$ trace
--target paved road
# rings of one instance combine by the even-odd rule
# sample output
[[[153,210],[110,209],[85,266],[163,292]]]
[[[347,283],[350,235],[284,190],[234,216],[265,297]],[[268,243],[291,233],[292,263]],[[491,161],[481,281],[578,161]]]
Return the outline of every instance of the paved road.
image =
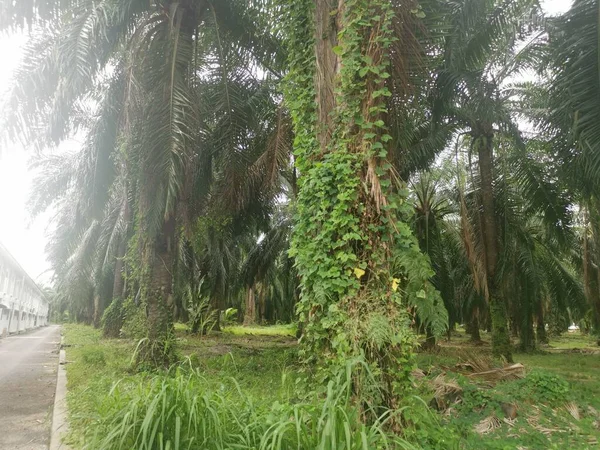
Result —
[[[60,342],[60,326],[49,326],[22,335],[12,336],[0,340],[0,450],[47,450],[49,443],[49,434],[56,382],[56,372]]]

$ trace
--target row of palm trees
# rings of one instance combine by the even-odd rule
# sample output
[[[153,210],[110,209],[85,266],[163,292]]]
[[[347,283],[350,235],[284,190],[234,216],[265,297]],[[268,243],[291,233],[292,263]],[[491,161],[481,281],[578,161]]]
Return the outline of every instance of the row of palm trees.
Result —
[[[37,0],[30,2],[0,1],[0,31],[30,26],[30,41],[10,92],[4,129],[10,137],[22,139],[39,153],[35,160],[39,176],[31,202],[32,211],[56,210],[56,227],[48,247],[62,305],[78,318],[99,324],[107,304],[130,298],[135,305],[146,305],[147,357],[158,365],[169,364],[173,355],[166,351],[174,317],[185,320],[187,313],[186,289],[208,298],[216,310],[234,306],[251,312],[245,319],[292,320],[303,281],[288,253],[296,198],[310,196],[310,186],[297,183],[298,172],[294,167],[294,132],[280,84],[288,72],[286,22],[278,15],[289,11],[289,2],[260,0],[195,1],[83,0],[52,2]],[[448,329],[463,321],[475,340],[481,328],[491,329],[494,353],[511,360],[511,333],[519,335],[523,350],[545,340],[545,324],[550,320],[560,323],[592,313],[595,330],[600,329],[600,213],[598,209],[597,92],[599,88],[597,0],[576,0],[568,12],[557,18],[544,17],[536,0],[428,0],[413,4],[393,2],[397,43],[390,50],[386,125],[392,138],[387,157],[394,173],[411,182],[414,211],[411,226],[435,273],[432,280],[449,315]],[[317,46],[318,68],[325,70],[337,37],[331,35]],[[48,150],[75,135],[84,141],[77,153],[57,153]],[[321,121],[327,123],[331,109],[325,89],[314,100]],[[337,83],[335,70],[316,84],[316,90]],[[436,332],[422,312],[420,320],[432,340]],[[536,82],[517,82],[524,71],[535,72]],[[320,0],[314,5],[317,14],[333,7]],[[315,129],[324,152],[328,138]]]

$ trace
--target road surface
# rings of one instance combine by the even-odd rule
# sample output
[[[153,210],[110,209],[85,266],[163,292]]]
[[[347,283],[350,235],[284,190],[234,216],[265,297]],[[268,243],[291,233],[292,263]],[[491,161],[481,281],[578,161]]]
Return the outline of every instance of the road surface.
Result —
[[[23,334],[0,339],[0,450],[47,450],[49,443],[49,437],[56,381],[56,373],[60,343],[60,326],[49,326]]]

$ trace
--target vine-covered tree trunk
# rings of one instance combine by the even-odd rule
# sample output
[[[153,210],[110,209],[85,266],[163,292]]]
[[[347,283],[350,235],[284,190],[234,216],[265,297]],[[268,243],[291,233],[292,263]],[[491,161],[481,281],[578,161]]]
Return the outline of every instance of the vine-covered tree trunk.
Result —
[[[478,150],[482,201],[482,231],[485,253],[485,261],[489,295],[490,312],[492,324],[492,348],[494,355],[504,357],[508,361],[512,361],[512,354],[508,328],[508,321],[506,303],[502,295],[501,287],[496,279],[496,268],[499,254],[493,183],[493,129],[492,124],[478,124],[479,129],[475,131],[475,144]]]
[[[174,245],[175,227],[175,221],[172,217],[164,222],[162,231],[155,239],[147,243],[144,249],[143,262],[144,279],[143,286],[143,297],[145,301],[147,314],[147,342],[139,348],[138,361],[150,364],[155,367],[168,367],[175,359],[174,350],[173,327],[171,310],[172,304],[172,274],[175,251]]]
[[[293,118],[296,132],[295,153],[299,171],[297,212],[292,247],[301,281],[301,297],[298,307],[303,332],[302,353],[307,361],[317,363],[321,380],[330,378],[351,360],[362,355],[378,379],[384,397],[370,400],[396,407],[402,394],[410,385],[408,376],[415,337],[409,327],[408,306],[429,306],[428,312],[444,310],[435,323],[426,315],[422,321],[439,335],[447,325],[447,317],[441,299],[429,282],[432,272],[427,259],[423,256],[407,222],[412,212],[404,186],[399,182],[387,158],[387,149],[392,138],[387,131],[387,99],[391,94],[386,84],[389,74],[394,12],[388,0],[290,0],[288,4],[290,70],[285,96]],[[372,381],[365,383],[366,371],[353,377],[355,395],[358,400],[368,391],[373,396]],[[314,41],[313,53],[306,49],[309,41]]]

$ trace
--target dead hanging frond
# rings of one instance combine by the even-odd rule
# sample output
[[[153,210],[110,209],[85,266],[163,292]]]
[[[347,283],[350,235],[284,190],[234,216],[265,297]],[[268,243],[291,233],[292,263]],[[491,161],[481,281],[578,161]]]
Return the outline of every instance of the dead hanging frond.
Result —
[[[253,163],[250,167],[248,173],[250,181],[256,185],[261,187],[264,192],[273,192],[280,188],[280,178],[282,174],[291,167],[291,159],[293,143],[293,125],[288,113],[280,106],[279,106],[274,127],[267,139],[264,150]]]
[[[377,213],[380,214],[382,208],[386,207],[388,203],[385,195],[383,192],[379,177],[377,174],[377,163],[375,158],[369,158],[368,163],[366,177],[366,182],[369,190],[369,194],[373,200]]]
[[[487,276],[481,253],[477,249],[477,243],[474,231],[470,221],[468,210],[464,196],[463,189],[459,186],[460,216],[461,232],[461,236],[464,246],[465,252],[473,278],[475,290],[487,300],[489,299],[489,290],[487,280]]]
[[[483,435],[488,434],[501,427],[502,423],[496,416],[492,415],[484,419],[474,426],[474,431],[478,434]]]

